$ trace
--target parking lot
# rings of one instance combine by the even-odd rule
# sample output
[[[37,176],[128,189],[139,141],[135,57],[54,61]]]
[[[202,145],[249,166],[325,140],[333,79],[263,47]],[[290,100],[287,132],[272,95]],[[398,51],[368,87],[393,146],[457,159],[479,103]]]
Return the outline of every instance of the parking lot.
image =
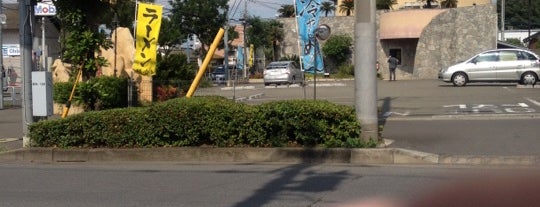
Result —
[[[450,84],[435,80],[407,80],[391,82],[380,80],[377,85],[379,109],[380,107],[382,117],[403,118],[428,117],[435,118],[443,118],[453,116],[476,116],[489,115],[519,117],[530,117],[540,113],[540,86],[534,87],[525,87],[517,84],[497,83],[484,84],[480,83],[469,85],[465,87],[455,87]],[[195,95],[219,95],[239,100],[250,104],[254,104],[278,100],[297,99],[311,99],[326,100],[336,103],[350,105],[354,105],[354,80],[318,80],[316,90],[312,80],[305,88],[298,85],[284,86],[265,86],[261,83],[255,83],[233,87],[217,87],[210,89],[203,89]]]

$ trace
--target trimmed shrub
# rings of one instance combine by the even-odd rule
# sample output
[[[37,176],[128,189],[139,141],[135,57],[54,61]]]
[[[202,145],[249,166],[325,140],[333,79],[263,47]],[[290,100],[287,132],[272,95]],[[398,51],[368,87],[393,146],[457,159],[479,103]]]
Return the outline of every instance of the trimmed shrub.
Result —
[[[35,123],[30,126],[30,137],[35,145],[41,147],[83,147],[87,148],[106,147],[168,147],[197,146],[232,147],[341,147],[373,147],[375,143],[366,143],[359,139],[361,131],[352,107],[334,104],[327,101],[302,100],[280,101],[258,105],[249,105],[235,102],[226,98],[217,96],[178,98],[155,104],[147,107],[115,109],[96,112],[89,112],[68,117],[64,119],[47,120]]]
[[[72,102],[78,105],[83,105],[87,111],[111,109],[114,108],[127,107],[127,96],[128,78],[121,78],[105,76],[100,76],[102,77],[93,78],[86,82],[79,82],[74,94]],[[73,87],[73,82],[58,82],[54,83],[53,94],[53,99],[55,103],[65,104],[68,100]]]

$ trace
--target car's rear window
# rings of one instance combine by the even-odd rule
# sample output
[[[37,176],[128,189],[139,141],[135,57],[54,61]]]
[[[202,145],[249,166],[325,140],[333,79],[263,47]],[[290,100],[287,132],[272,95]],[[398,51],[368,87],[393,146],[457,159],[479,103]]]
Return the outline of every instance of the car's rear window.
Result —
[[[527,52],[519,52],[519,55],[518,56],[520,60],[537,60],[538,58],[534,55]]]
[[[275,69],[286,69],[289,64],[290,63],[272,63],[268,65],[266,69],[268,70]]]
[[[499,53],[499,57],[500,61],[514,61],[518,60],[518,56],[516,52],[510,51],[502,51]]]

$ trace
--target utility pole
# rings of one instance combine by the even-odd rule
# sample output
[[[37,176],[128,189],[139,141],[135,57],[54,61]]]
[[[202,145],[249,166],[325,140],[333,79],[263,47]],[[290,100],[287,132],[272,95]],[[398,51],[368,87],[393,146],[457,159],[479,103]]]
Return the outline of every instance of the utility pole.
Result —
[[[32,66],[32,39],[31,22],[34,18],[33,12],[33,5],[31,5],[31,0],[19,0],[19,33],[20,39],[21,61],[21,65],[23,73],[22,100],[22,104],[23,108],[22,112],[23,136],[23,147],[28,147],[30,144],[30,138],[28,134],[28,126],[34,122],[33,118],[32,99],[32,82],[31,78]]]
[[[245,1],[244,4],[244,12],[243,30],[243,34],[244,32],[243,41],[243,46],[244,44],[243,51],[244,55],[243,60],[243,70],[244,68],[243,74],[243,78],[246,79],[248,74],[247,72],[248,68],[246,63],[247,55],[247,46],[248,48],[247,41],[247,35],[246,31],[248,14],[247,9],[247,1]]]
[[[361,124],[362,133],[360,138],[365,141],[374,140],[378,140],[378,125],[377,102],[377,78],[375,66],[377,57],[376,38],[376,31],[375,0],[355,0],[354,4],[355,26],[354,38],[355,62],[354,70],[355,78],[355,100],[356,116]]]
[[[505,0],[501,0],[501,41],[505,41]]]
[[[532,36],[531,35],[531,19],[532,13],[531,4],[531,0],[528,0],[528,37]]]
[[[3,12],[2,7],[3,5],[2,0],[0,0],[0,87],[2,90],[0,98],[0,110],[4,109],[3,93],[4,87],[4,75],[6,75],[6,71],[4,70],[3,63],[3,50],[2,45],[3,47],[2,32],[3,26],[5,22],[5,15]]]

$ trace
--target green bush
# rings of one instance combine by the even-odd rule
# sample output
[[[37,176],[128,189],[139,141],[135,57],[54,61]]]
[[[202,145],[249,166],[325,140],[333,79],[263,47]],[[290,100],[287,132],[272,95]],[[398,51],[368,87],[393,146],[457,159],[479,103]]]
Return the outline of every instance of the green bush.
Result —
[[[85,109],[89,111],[96,110],[100,110],[124,107],[127,107],[127,96],[128,78],[122,78],[112,77],[106,76],[95,78],[93,78],[86,82],[79,82],[75,91],[72,103],[79,105],[83,105]],[[65,104],[69,98],[73,87],[73,82],[59,82],[54,84],[53,95],[53,99],[55,103]]]
[[[337,65],[339,66],[345,64],[349,56],[352,52],[350,48],[353,44],[353,40],[350,36],[346,35],[334,35],[329,38],[324,44],[322,48],[323,54]]]
[[[67,103],[73,87],[73,82],[55,82],[53,86],[53,101],[57,103],[63,104]]]
[[[366,143],[359,139],[361,131],[352,107],[334,104],[326,101],[303,100],[281,101],[257,105],[249,105],[235,102],[222,97],[211,96],[209,97],[177,98],[146,107],[117,109],[95,112],[89,112],[68,117],[64,119],[59,119],[36,122],[30,126],[30,136],[35,146],[44,147],[83,147],[87,148],[106,147],[158,147],[171,146],[175,147],[188,146],[243,147],[296,147],[300,146],[309,147],[373,147],[375,142]]]
[[[354,66],[352,65],[342,65],[338,67],[338,72],[335,76],[338,78],[347,78],[354,77]]]

